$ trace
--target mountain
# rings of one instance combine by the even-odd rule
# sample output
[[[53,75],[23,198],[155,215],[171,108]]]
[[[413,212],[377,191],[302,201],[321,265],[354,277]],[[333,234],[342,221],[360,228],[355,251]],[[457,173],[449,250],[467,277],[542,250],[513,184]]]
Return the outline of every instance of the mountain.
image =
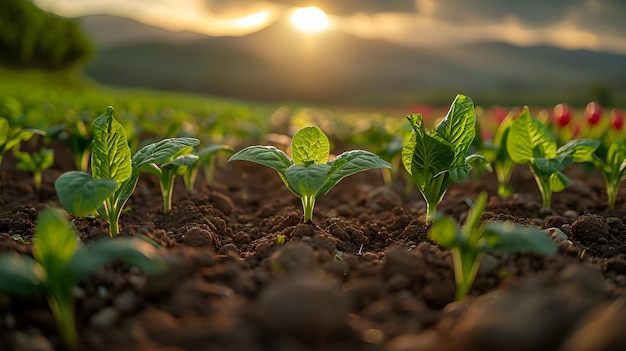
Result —
[[[205,93],[265,101],[297,100],[307,102],[361,102],[373,100],[394,102],[448,100],[450,95],[459,92],[486,100],[491,99],[502,104],[576,102],[582,103],[596,98],[593,94],[603,93],[605,97],[626,96],[626,56],[580,50],[571,51],[547,46],[521,47],[495,42],[432,49],[403,46],[380,40],[366,40],[336,31],[324,31],[313,35],[297,32],[288,22],[278,22],[260,31],[241,37],[211,37],[190,33],[175,33],[151,27],[129,20],[106,16],[87,16],[80,19],[100,50],[97,57],[87,68],[86,73],[97,81],[110,84]]]

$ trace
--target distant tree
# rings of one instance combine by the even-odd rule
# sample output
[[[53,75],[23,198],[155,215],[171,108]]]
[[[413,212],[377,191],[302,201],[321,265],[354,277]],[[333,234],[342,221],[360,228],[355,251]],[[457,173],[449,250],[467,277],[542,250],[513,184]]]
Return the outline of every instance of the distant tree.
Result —
[[[76,20],[63,18],[46,12],[40,9],[28,0],[1,0],[0,13],[0,64],[12,67],[23,68],[33,67],[49,69],[61,69],[71,67],[85,61],[94,51],[91,43]]]

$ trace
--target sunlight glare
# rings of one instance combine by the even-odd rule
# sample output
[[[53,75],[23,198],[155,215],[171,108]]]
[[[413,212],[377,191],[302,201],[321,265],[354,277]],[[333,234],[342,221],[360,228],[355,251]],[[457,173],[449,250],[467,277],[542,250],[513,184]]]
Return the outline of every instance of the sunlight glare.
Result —
[[[328,26],[328,18],[326,14],[320,9],[316,7],[310,6],[312,7],[306,7],[295,10],[291,16],[291,21],[295,26],[301,30],[308,32],[317,32],[326,29]]]

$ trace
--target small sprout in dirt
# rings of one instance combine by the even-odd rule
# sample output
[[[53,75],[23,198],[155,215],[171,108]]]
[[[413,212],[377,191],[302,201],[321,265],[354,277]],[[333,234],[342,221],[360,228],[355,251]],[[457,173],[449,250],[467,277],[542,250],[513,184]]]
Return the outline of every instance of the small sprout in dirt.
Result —
[[[528,163],[535,179],[542,196],[542,208],[550,208],[552,193],[562,191],[569,183],[569,179],[561,172],[573,162],[591,162],[593,154],[600,144],[599,140],[585,139],[575,139],[557,149],[557,144],[554,136],[542,122],[530,115],[527,106],[520,115],[512,121],[506,142],[506,148],[513,162],[520,164]]]
[[[42,148],[39,152],[31,153],[19,151],[14,151],[12,155],[18,159],[17,168],[21,170],[33,172],[33,180],[35,188],[38,192],[41,187],[43,171],[51,167],[54,162],[54,150],[45,148]]]
[[[189,146],[179,150],[177,153],[162,163],[158,164],[153,162],[144,164],[140,169],[142,171],[146,171],[155,174],[159,179],[163,202],[163,212],[167,213],[171,210],[172,198],[176,176],[185,174],[199,159],[198,155],[189,154],[193,146]]]
[[[495,171],[496,176],[498,180],[498,195],[503,198],[509,197],[513,194],[513,190],[509,184],[510,180],[515,164],[511,158],[506,147],[509,131],[514,115],[510,113],[503,118],[498,127],[494,136],[493,140],[494,141],[485,146],[488,151],[484,154],[491,162]]]
[[[481,216],[486,206],[487,194],[483,192],[479,194],[474,204],[470,209],[464,226],[461,229],[452,217],[437,215],[429,232],[429,237],[441,246],[451,249],[453,261],[456,285],[455,299],[460,300],[467,295],[475,279],[481,259],[485,252],[497,254],[515,252],[529,252],[546,255],[555,253],[558,247],[545,232],[535,227],[525,227],[516,225],[511,222],[495,222],[480,223]]]
[[[47,138],[59,140],[60,142],[69,147],[74,157],[74,162],[77,170],[87,172],[89,164],[90,149],[92,138],[91,130],[88,122],[82,119],[77,119],[70,124],[61,124],[52,126],[46,130],[46,134]]]
[[[128,145],[123,127],[113,116],[113,108],[109,107],[106,112],[95,120],[92,125],[93,134],[91,168],[92,174],[78,171],[64,173],[54,182],[60,204],[69,212],[77,216],[86,216],[96,212],[108,222],[111,237],[119,234],[119,219],[126,203],[134,191],[138,181],[141,167],[150,163],[161,164],[175,155],[182,149],[191,146],[197,145],[198,140],[194,138],[182,138],[166,139],[145,146],[132,156]]]
[[[215,163],[214,156],[219,152],[233,153],[232,149],[226,145],[210,145],[193,154],[199,156],[196,162],[190,166],[188,166],[184,174],[184,179],[186,190],[191,191],[193,190],[198,171],[201,166],[203,168],[204,176],[206,183],[209,184],[213,182]]]
[[[282,246],[285,245],[286,241],[286,236],[284,235],[277,235],[276,239],[276,243],[278,246]]]
[[[46,208],[39,215],[34,233],[33,258],[15,253],[0,255],[0,290],[12,294],[23,295],[41,292],[46,294],[62,340],[69,348],[77,344],[77,335],[74,311],[74,300],[71,289],[81,280],[100,267],[114,260],[121,259],[140,268],[147,274],[160,272],[165,269],[165,265],[158,251],[154,246],[137,239],[113,239],[101,240],[87,246],[82,246],[62,210],[53,208]]]
[[[485,157],[477,154],[467,155],[470,146],[475,136],[476,116],[473,103],[469,97],[459,94],[454,100],[446,117],[430,132],[426,132],[421,114],[415,114],[406,116],[413,128],[409,139],[405,142],[402,153],[403,165],[412,178],[425,199],[427,206],[426,222],[432,222],[437,206],[452,183],[466,180],[473,166],[481,164],[489,169],[490,165]]]
[[[609,145],[608,149],[604,147],[600,147],[593,153],[593,163],[603,176],[607,195],[607,203],[610,208],[614,207],[622,180],[626,178],[626,142],[622,139],[616,139]]]
[[[43,132],[35,130],[29,129],[24,129],[17,127],[11,128],[7,119],[0,117],[0,166],[2,163],[3,158],[7,152],[19,146],[22,141],[26,141],[30,139],[35,133],[39,133],[43,134]]]
[[[302,202],[305,222],[312,222],[313,210],[316,199],[326,194],[334,185],[347,176],[366,170],[380,168],[391,168],[390,164],[371,152],[360,150],[355,150],[344,152],[332,160],[329,160],[330,144],[327,136],[317,126],[309,126],[299,130],[292,139],[291,146],[293,159],[289,157],[282,151],[272,146],[250,146],[234,154],[228,161],[242,160],[254,162],[275,169],[285,184]]]

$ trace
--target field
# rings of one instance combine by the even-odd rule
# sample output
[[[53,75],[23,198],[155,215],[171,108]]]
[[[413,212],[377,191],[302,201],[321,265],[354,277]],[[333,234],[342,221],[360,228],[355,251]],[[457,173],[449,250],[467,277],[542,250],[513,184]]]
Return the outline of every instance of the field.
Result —
[[[26,80],[14,75],[0,84],[0,116],[7,119],[11,128],[34,128],[41,130],[19,144],[19,151],[35,154],[46,148],[54,150],[54,163],[43,170],[41,187],[36,189],[32,170],[24,170],[13,150],[5,153],[1,166],[0,221],[0,279],[13,282],[21,268],[6,266],[12,253],[24,258],[40,258],[46,232],[40,217],[48,206],[61,207],[55,182],[62,174],[79,169],[93,173],[87,161],[93,121],[111,105],[115,119],[123,126],[131,154],[164,138],[194,137],[200,141],[194,150],[225,144],[235,152],[251,145],[272,145],[290,155],[291,137],[302,127],[315,124],[329,136],[332,156],[355,149],[370,151],[393,164],[393,171],[373,169],[348,176],[315,202],[312,221],[304,221],[302,203],[276,171],[253,162],[227,161],[229,153],[217,153],[188,190],[180,175],[174,178],[172,208],[165,212],[160,177],[143,169],[119,219],[120,234],[110,239],[110,224],[102,215],[65,215],[84,248],[108,241],[138,240],[150,247],[151,257],[165,268],[152,275],[121,259],[97,266],[69,289],[77,335],[73,341],[59,324],[50,306],[54,288],[28,294],[0,292],[0,345],[9,350],[380,350],[616,350],[626,348],[622,327],[626,317],[623,300],[626,284],[626,191],[618,186],[615,206],[609,206],[604,178],[589,159],[582,163],[570,153],[558,154],[558,165],[568,164],[562,173],[572,181],[561,191],[556,188],[546,208],[545,196],[528,164],[514,164],[508,184],[513,193],[505,198],[497,169],[499,128],[513,107],[475,106],[479,129],[467,152],[483,154],[494,164],[495,173],[476,167],[463,181],[451,183],[436,210],[463,224],[483,191],[488,197],[480,223],[504,222],[533,230],[554,245],[554,253],[482,251],[474,280],[466,296],[459,297],[454,251],[434,239],[427,211],[430,207],[403,166],[402,145],[410,141],[411,125],[404,117],[407,113],[422,112],[427,131],[433,129],[447,113],[448,106],[409,106],[383,112],[358,106],[336,108],[290,104],[272,105],[188,95],[106,87],[67,78],[56,84],[46,83],[51,77],[35,74]],[[625,136],[608,110],[592,125],[581,109],[572,109],[568,123],[551,107],[533,107],[528,111],[550,131],[560,146],[575,137],[596,140],[604,149]],[[52,286],[45,274],[30,278]],[[524,111],[517,107],[508,119]],[[163,171],[167,164],[154,161]],[[541,158],[551,160],[548,150]],[[420,167],[414,164],[413,178]]]

